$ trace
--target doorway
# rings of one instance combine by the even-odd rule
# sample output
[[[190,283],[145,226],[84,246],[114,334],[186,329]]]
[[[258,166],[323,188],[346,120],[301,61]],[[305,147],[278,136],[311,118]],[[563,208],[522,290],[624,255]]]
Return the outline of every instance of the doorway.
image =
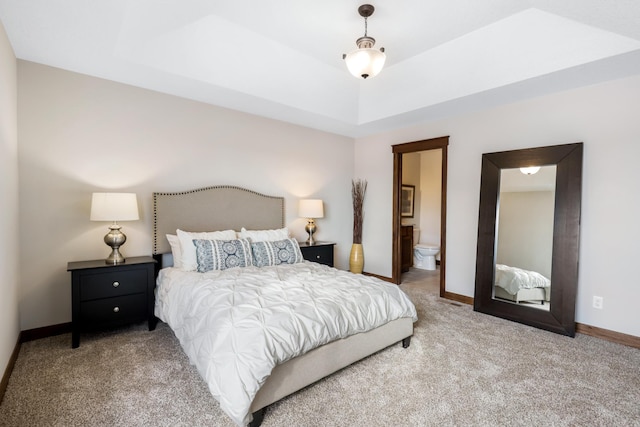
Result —
[[[399,285],[402,278],[402,235],[401,231],[402,221],[402,199],[403,155],[413,153],[432,150],[441,150],[441,159],[442,165],[441,169],[440,214],[440,289],[439,293],[441,297],[446,297],[445,285],[446,261],[446,209],[447,165],[447,152],[449,136],[400,144],[392,146],[394,162],[393,183],[393,246],[392,269],[392,282]]]

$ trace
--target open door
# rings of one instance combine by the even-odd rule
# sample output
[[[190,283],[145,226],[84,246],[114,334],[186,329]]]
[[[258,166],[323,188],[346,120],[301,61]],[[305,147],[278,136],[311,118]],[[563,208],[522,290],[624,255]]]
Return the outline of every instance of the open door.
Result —
[[[449,142],[449,136],[400,144],[392,146],[394,166],[393,179],[393,242],[392,275],[392,281],[396,284],[400,284],[402,275],[402,267],[401,263],[402,255],[401,218],[401,198],[402,176],[402,158],[403,154],[439,149],[442,150],[441,226],[440,255],[440,297],[446,297],[445,284],[446,260],[446,226],[447,150]]]

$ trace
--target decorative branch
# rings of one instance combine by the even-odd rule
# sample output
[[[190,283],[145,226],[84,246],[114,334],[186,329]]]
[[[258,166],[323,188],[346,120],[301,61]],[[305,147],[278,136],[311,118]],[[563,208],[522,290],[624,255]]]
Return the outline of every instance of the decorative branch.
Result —
[[[358,179],[359,180],[352,180],[352,188],[353,210],[354,215],[353,228],[353,244],[361,244],[362,242],[363,210],[363,204],[367,186],[367,181]]]

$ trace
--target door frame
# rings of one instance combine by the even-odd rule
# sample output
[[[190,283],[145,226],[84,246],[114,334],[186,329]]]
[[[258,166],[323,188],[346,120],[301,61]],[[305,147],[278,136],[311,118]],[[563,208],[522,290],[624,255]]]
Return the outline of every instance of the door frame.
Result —
[[[400,234],[401,224],[401,200],[402,170],[402,156],[405,154],[436,149],[442,149],[441,188],[441,221],[440,254],[440,297],[446,297],[445,279],[446,275],[446,234],[447,180],[447,154],[449,142],[449,136],[435,138],[393,145],[392,144],[393,160],[393,239],[392,272],[392,282],[399,285],[401,281],[401,238]]]

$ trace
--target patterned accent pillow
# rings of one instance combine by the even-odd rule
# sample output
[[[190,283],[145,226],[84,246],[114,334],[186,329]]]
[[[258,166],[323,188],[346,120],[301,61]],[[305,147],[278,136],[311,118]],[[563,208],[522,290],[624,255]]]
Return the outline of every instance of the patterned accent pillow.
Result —
[[[194,239],[193,243],[196,249],[197,271],[202,273],[213,270],[223,270],[236,267],[244,267],[253,265],[252,257],[252,253],[250,241],[246,239],[218,240]]]
[[[284,264],[291,264],[303,262],[303,257],[297,241],[292,238],[282,240],[274,241],[251,242],[253,257],[254,266],[260,267]]]
[[[188,271],[197,271],[197,266],[195,246],[192,241],[196,239],[217,240],[224,240],[237,239],[235,230],[230,230],[206,232],[188,232],[177,228],[176,233],[180,242],[182,259],[180,263],[183,270]]]

